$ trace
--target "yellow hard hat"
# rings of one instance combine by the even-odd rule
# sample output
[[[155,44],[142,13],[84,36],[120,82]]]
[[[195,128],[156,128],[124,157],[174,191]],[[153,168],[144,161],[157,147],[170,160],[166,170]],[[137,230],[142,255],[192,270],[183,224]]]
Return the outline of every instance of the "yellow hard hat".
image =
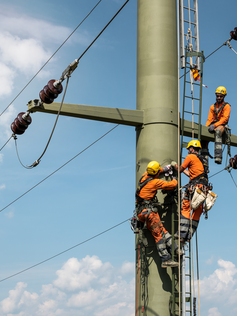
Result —
[[[159,163],[156,161],[152,161],[148,163],[147,168],[147,173],[150,175],[156,175],[161,168]]]
[[[225,87],[224,86],[220,86],[216,89],[215,93],[219,93],[225,96],[226,94],[227,96],[227,91]]]
[[[187,147],[185,148],[189,149],[192,145],[192,147],[200,148],[201,150],[201,147],[202,149],[201,144],[199,140],[193,140],[189,142]]]

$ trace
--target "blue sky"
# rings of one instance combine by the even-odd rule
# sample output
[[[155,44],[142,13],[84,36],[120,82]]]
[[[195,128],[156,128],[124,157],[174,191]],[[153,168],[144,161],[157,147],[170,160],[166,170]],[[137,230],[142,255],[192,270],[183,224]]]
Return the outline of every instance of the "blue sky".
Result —
[[[134,207],[135,169],[135,131],[133,127],[119,126],[104,138],[26,195],[1,212],[0,237],[1,256],[0,269],[0,279],[7,277],[59,253],[131,217]],[[0,290],[0,315],[53,315],[134,315],[134,236],[127,222],[114,229],[37,267],[2,282]],[[93,0],[65,1],[10,1],[2,0],[0,6],[0,111],[4,110],[97,2]],[[130,0],[122,11],[84,56],[70,79],[65,99],[67,103],[94,105],[131,109],[136,109],[136,0]],[[210,316],[236,315],[237,277],[237,259],[235,250],[236,208],[235,197],[237,188],[226,170],[211,179],[218,199],[207,220],[202,217],[198,232],[201,300],[201,314]],[[18,160],[13,139],[0,153],[0,210],[31,188],[112,128],[113,124],[66,117],[60,117],[56,129],[46,153],[37,167],[30,170],[23,168]],[[37,98],[40,91],[50,79],[59,79],[63,70],[75,59],[79,57],[124,2],[120,0],[103,0],[95,10],[47,65],[0,118],[0,144],[4,144],[11,134],[10,125],[19,112],[26,112],[28,100]],[[203,89],[203,108],[202,121],[204,125],[210,105],[215,101],[214,91],[218,85],[225,85],[228,93],[226,99],[232,106],[230,125],[233,134],[237,135],[235,102],[236,68],[237,55],[225,45],[204,63],[204,83],[209,87]],[[235,1],[231,0],[227,2],[201,0],[199,4],[200,47],[207,56],[227,40],[230,32],[236,25]],[[31,124],[24,134],[18,137],[17,142],[20,157],[23,165],[30,165],[40,156],[46,145],[56,117],[49,114],[33,113]],[[211,175],[225,167],[216,165],[211,161]],[[237,154],[236,148],[232,148],[232,156]],[[230,44],[237,50],[237,41]],[[237,182],[235,169],[232,174]]]

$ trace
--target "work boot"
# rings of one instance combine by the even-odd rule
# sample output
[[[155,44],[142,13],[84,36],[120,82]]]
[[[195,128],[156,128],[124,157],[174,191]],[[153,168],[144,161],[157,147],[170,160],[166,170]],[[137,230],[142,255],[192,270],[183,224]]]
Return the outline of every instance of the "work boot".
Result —
[[[174,261],[171,259],[168,260],[164,262],[162,262],[161,266],[162,268],[173,267],[178,267],[179,265],[179,263]]]

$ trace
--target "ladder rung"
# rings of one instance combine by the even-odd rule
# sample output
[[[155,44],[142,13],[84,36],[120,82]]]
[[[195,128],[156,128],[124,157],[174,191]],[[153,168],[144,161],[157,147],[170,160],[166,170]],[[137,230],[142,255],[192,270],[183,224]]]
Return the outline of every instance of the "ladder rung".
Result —
[[[194,82],[191,84],[199,86],[201,85],[195,82]],[[189,81],[185,81],[185,82],[190,84],[192,83]]]
[[[190,97],[185,95],[186,98],[190,98],[191,99],[200,101],[200,99],[192,97]]]
[[[194,115],[199,115],[199,113],[198,113],[187,111],[184,110],[185,113],[188,113]]]
[[[187,36],[187,35],[192,38],[197,39],[197,38],[198,37],[194,36],[184,33],[185,36]],[[195,56],[194,55],[194,57],[195,57]]]
[[[185,7],[182,8],[187,9],[191,11],[196,12],[196,10],[194,9],[183,6]]]
[[[184,20],[184,22],[189,23],[195,25],[197,25],[197,23],[186,21],[188,20]]]

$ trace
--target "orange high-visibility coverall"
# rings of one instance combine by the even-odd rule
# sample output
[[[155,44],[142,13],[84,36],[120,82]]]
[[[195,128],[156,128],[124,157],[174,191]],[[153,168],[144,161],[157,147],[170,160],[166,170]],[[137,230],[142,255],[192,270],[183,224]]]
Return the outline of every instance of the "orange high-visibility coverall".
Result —
[[[196,230],[199,222],[200,217],[203,211],[203,204],[200,205],[197,209],[192,211],[192,217],[191,214],[191,209],[190,205],[189,194],[186,193],[184,198],[183,200],[181,213],[180,226],[180,235],[182,239],[187,239],[189,240]],[[204,168],[202,163],[198,157],[194,154],[189,154],[185,159],[182,165],[181,165],[184,169],[188,168],[190,179],[190,181],[200,175],[204,173]],[[190,219],[192,219],[192,230],[191,232],[190,225]],[[203,184],[197,184],[198,187],[201,188],[203,187]]]
[[[208,116],[206,124],[206,126],[208,126],[212,124],[217,128],[217,127],[222,125],[223,127],[228,123],[230,115],[231,109],[230,105],[227,102],[226,104],[222,110],[216,115],[215,111],[214,110],[215,106],[214,104],[210,107]],[[220,109],[224,102],[224,101],[220,104],[216,103],[216,109],[218,113],[218,109]],[[224,127],[223,130],[224,132]],[[214,122],[216,123],[213,123]]]
[[[167,247],[171,249],[172,243],[171,236],[165,228],[161,222],[158,212],[151,211],[148,215],[148,209],[143,209],[138,216],[139,220],[144,223],[146,220],[147,227],[151,232],[155,240],[157,246],[158,252],[163,262],[171,258],[170,254],[166,250]],[[164,181],[160,179],[157,179],[157,175],[140,190],[139,195],[142,199],[149,200],[153,198],[156,195],[157,191],[162,189],[167,190],[173,190],[177,185],[177,180],[173,179],[172,181]],[[149,176],[146,171],[142,177],[141,182],[145,181]],[[165,241],[162,240],[162,234],[165,240]],[[177,246],[175,243],[175,249]],[[161,172],[163,171],[161,168]]]

